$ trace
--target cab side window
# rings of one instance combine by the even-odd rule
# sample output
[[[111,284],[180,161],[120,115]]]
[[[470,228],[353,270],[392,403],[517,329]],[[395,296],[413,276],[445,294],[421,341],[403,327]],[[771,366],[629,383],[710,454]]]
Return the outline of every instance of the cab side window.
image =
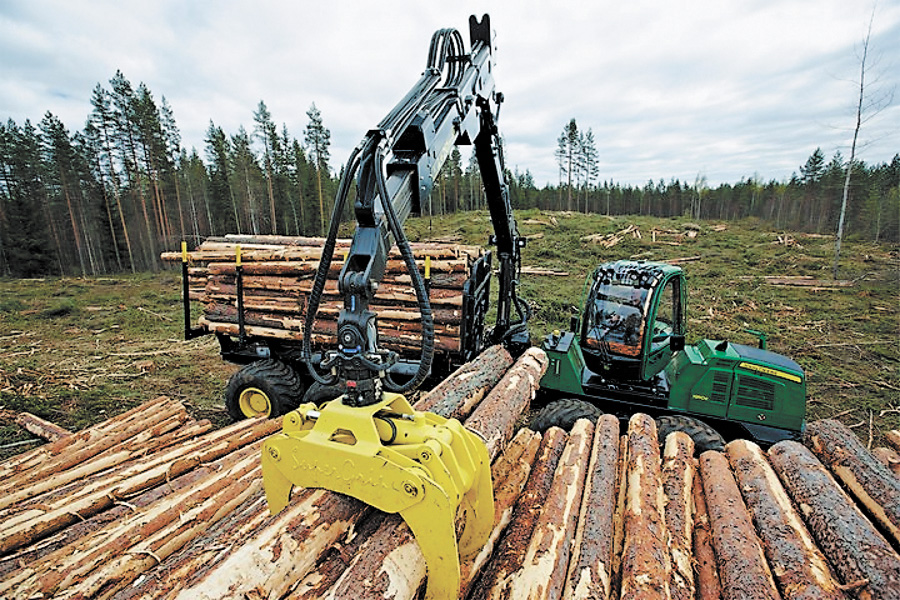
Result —
[[[676,295],[675,290],[674,279],[668,282],[663,290],[661,295],[657,313],[653,324],[652,333],[653,338],[652,347],[654,351],[667,346],[669,342],[668,336],[672,334],[674,330],[676,317],[675,310]]]

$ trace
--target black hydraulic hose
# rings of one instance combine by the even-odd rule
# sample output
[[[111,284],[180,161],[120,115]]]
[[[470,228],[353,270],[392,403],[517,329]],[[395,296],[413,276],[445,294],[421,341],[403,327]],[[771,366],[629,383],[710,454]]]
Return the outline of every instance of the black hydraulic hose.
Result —
[[[337,377],[333,374],[329,376],[320,376],[311,362],[311,344],[312,334],[315,318],[324,289],[333,256],[340,224],[340,216],[343,210],[352,180],[359,165],[360,148],[356,147],[352,153],[340,183],[338,194],[336,195],[328,234],[324,245],[315,280],[308,300],[304,322],[304,335],[302,349],[302,360],[307,366],[308,371],[315,381],[325,386],[334,385],[337,381]],[[371,139],[367,145],[367,149],[372,143]]]
[[[406,266],[416,293],[418,306],[422,320],[422,347],[421,356],[417,371],[413,379],[400,386],[392,380],[389,373],[385,373],[385,384],[387,389],[395,393],[403,393],[417,388],[427,378],[430,373],[434,352],[434,330],[433,315],[427,291],[423,280],[419,272],[410,246],[392,204],[388,199],[383,169],[383,155],[379,149],[375,155],[375,162],[376,182],[388,222],[389,227],[395,238],[396,243]],[[416,185],[417,181],[412,181],[410,185]]]

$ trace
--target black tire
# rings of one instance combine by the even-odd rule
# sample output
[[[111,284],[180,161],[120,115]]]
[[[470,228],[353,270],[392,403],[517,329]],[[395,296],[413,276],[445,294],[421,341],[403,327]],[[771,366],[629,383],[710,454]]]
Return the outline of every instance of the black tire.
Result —
[[[265,359],[245,365],[230,378],[225,390],[225,404],[229,414],[235,422],[246,418],[264,415],[273,418],[289,412],[299,404],[304,392],[304,386],[295,371],[285,363],[272,359]]]
[[[678,415],[668,415],[660,417],[656,420],[657,424],[658,437],[660,445],[664,445],[666,437],[674,431],[680,431],[685,433],[694,441],[696,454],[709,450],[724,451],[725,440],[715,429],[703,422],[690,417]]]
[[[554,425],[569,432],[578,419],[586,418],[596,423],[597,419],[603,414],[595,405],[583,400],[571,398],[567,398],[550,402],[535,415],[530,424],[531,429],[542,433]]]

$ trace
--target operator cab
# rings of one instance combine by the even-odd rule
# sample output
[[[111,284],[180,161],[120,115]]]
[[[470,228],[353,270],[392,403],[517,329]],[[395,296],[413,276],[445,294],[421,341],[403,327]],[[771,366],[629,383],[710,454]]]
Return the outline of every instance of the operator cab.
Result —
[[[601,264],[594,272],[592,284],[586,300],[581,329],[582,350],[587,368],[605,378],[649,381],[659,374],[676,351],[684,348],[684,319],[683,274],[682,269],[665,264],[628,261]]]

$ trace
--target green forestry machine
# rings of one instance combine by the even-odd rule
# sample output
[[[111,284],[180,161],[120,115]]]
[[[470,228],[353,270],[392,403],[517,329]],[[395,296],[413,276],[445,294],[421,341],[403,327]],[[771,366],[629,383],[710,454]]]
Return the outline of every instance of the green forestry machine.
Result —
[[[804,371],[794,360],[766,350],[766,336],[761,332],[747,330],[758,337],[758,347],[705,339],[694,345],[685,345],[686,321],[686,282],[682,268],[662,263],[623,260],[601,264],[594,270],[580,319],[572,318],[571,331],[550,333],[541,345],[549,357],[549,368],[541,382],[541,394],[546,404],[533,418],[532,427],[541,431],[554,424],[566,428],[580,417],[596,418],[602,410],[624,418],[639,410],[657,418],[660,440],[676,429],[690,434],[699,449],[721,449],[725,439],[746,438],[767,446],[781,440],[799,438],[805,425],[806,392]]]

